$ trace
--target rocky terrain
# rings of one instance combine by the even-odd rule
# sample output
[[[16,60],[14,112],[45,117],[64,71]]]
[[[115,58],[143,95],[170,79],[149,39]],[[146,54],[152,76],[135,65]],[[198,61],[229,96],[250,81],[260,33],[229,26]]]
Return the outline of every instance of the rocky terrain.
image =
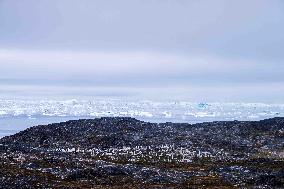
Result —
[[[0,188],[283,188],[284,184],[284,118],[276,118],[259,121],[238,121],[212,122],[196,124],[178,123],[152,123],[140,121],[133,118],[115,117],[106,117],[98,119],[79,120],[32,127],[17,134],[0,139]]]

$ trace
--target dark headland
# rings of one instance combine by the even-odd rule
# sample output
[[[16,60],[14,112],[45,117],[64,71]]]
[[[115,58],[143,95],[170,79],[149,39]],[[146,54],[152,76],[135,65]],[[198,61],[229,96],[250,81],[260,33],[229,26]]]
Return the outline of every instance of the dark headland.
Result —
[[[284,184],[284,118],[275,118],[259,121],[225,121],[195,124],[177,123],[150,123],[131,118],[114,117],[108,118],[77,120],[32,127],[17,134],[0,139],[0,188],[132,188],[283,188]]]

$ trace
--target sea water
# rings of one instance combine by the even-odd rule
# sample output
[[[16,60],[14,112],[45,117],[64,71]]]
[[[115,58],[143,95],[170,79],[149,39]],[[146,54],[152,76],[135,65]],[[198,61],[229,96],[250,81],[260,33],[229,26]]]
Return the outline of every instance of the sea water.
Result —
[[[80,119],[90,119],[102,117],[112,117],[116,116],[125,117],[132,117],[143,121],[156,122],[180,122],[193,123],[213,121],[229,121],[233,120],[252,121],[275,117],[284,117],[284,104],[247,103],[228,103],[212,102],[214,103],[202,102],[172,101],[163,101],[139,100],[134,101],[118,99],[97,99],[80,100],[80,99],[43,100],[39,99],[35,100],[31,99],[4,99],[0,100],[0,137],[7,136],[23,130],[29,127],[33,126]]]

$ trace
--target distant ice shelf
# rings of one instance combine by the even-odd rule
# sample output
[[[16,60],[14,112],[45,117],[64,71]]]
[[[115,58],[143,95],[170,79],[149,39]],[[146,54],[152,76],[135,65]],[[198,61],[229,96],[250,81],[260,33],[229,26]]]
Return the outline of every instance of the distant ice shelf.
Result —
[[[25,116],[31,119],[43,116],[76,117],[97,117],[114,116],[133,117],[144,120],[155,121],[191,122],[196,122],[222,120],[258,120],[266,118],[284,116],[284,104],[245,103],[198,103],[182,101],[160,101],[162,102],[145,100],[141,101],[133,101],[118,99],[109,99],[105,100],[101,99],[85,100],[72,99],[70,100],[6,100],[1,99],[0,102],[0,118],[6,117]]]

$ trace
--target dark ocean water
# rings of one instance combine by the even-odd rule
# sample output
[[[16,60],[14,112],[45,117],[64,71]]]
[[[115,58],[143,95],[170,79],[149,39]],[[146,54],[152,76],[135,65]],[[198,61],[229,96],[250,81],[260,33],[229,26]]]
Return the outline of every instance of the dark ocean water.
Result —
[[[0,138],[14,134],[18,132],[26,129],[33,126],[42,125],[53,123],[62,122],[70,120],[74,120],[88,118],[86,117],[48,117],[50,116],[43,117],[45,116],[39,117],[32,117],[34,118],[28,117],[24,117],[26,116],[20,117],[5,117],[0,118]]]

